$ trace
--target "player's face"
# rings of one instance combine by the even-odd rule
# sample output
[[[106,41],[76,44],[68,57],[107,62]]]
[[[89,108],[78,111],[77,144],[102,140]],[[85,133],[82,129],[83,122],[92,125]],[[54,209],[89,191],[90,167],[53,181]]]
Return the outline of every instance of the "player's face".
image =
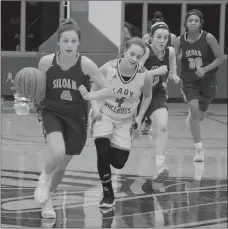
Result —
[[[166,29],[157,29],[154,33],[152,37],[152,44],[156,49],[160,51],[164,50],[167,44],[169,37],[169,31]]]
[[[138,64],[145,53],[144,49],[139,45],[135,44],[131,44],[131,45],[126,51],[124,55],[124,58],[126,62],[129,67],[133,67],[137,65]]]
[[[68,56],[75,55],[78,49],[78,47],[80,43],[78,35],[76,31],[74,30],[69,30],[71,31],[66,31],[62,33],[61,33],[58,44],[59,44],[60,52],[65,55]]]
[[[199,30],[201,26],[201,22],[199,17],[196,15],[193,15],[189,16],[186,22],[186,26],[187,26],[189,32],[194,32]]]

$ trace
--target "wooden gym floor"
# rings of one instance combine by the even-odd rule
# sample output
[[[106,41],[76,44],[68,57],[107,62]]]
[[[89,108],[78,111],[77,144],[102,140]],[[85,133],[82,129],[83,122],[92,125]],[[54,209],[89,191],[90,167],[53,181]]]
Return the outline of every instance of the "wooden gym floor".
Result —
[[[227,227],[227,104],[212,104],[209,109],[208,114],[202,125],[202,133],[205,150],[205,162],[194,165],[192,160],[195,154],[190,133],[185,124],[187,109],[186,104],[168,104],[169,110],[169,138],[167,164],[171,172],[170,177],[162,184],[152,183],[151,177],[155,172],[155,141],[154,130],[149,136],[141,136],[133,142],[133,148],[125,168],[119,171],[113,169],[113,183],[116,194],[116,207],[111,210],[101,211],[97,204],[101,197],[101,187],[96,168],[96,153],[92,142],[89,138],[81,156],[75,156],[69,165],[63,180],[56,191],[53,201],[57,215],[55,220],[41,218],[40,210],[33,198],[33,192],[45,159],[48,155],[48,150],[43,138],[41,128],[34,114],[27,116],[17,116],[12,107],[12,102],[5,101],[2,106],[1,121],[2,142],[1,147],[1,220],[2,228],[7,227],[61,228],[108,227],[124,228],[129,227],[147,227],[151,228],[172,227]]]

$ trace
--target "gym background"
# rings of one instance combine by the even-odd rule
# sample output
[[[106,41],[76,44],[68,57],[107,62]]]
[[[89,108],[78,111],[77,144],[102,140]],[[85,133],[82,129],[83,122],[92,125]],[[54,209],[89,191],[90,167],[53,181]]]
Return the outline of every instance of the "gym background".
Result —
[[[11,83],[6,78],[13,76],[22,68],[30,66],[36,67],[41,56],[57,51],[56,38],[55,32],[62,18],[72,17],[77,21],[82,31],[82,39],[80,48],[80,52],[93,60],[99,66],[111,59],[115,58],[119,47],[126,36],[141,36],[147,32],[150,26],[150,22],[155,11],[161,11],[167,24],[169,25],[171,32],[178,36],[184,32],[184,20],[187,11],[193,8],[201,10],[204,15],[205,22],[204,29],[211,33],[217,38],[226,58],[224,62],[220,67],[218,71],[218,90],[216,98],[213,102],[220,103],[227,103],[227,65],[228,43],[228,9],[226,0],[164,0],[156,1],[150,0],[149,2],[139,1],[32,1],[1,1],[1,20],[2,24],[1,51],[1,95],[6,98],[13,98],[13,94],[10,89]],[[169,91],[169,100],[174,102],[182,101],[179,86],[170,82]]]

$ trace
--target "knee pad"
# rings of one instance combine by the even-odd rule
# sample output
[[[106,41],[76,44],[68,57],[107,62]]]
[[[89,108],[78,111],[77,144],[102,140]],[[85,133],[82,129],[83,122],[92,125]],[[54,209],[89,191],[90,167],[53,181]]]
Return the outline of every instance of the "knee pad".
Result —
[[[122,169],[127,161],[129,156],[130,151],[128,150],[119,149],[111,147],[110,150],[110,163],[114,168],[118,169]]]
[[[109,150],[110,146],[110,140],[107,138],[98,138],[94,140],[95,144],[95,145],[98,153],[99,150],[100,154],[102,152],[107,152]]]
[[[110,147],[110,140],[107,138],[97,138],[96,140],[95,138],[95,143],[97,151],[97,165],[98,171],[100,178],[102,181],[106,181],[110,179],[111,177],[110,159],[110,151],[109,153]]]
[[[97,154],[98,163],[102,164],[107,162],[108,163],[109,163],[110,151],[109,153],[110,149],[110,140],[107,138],[99,138],[95,139],[95,142]]]

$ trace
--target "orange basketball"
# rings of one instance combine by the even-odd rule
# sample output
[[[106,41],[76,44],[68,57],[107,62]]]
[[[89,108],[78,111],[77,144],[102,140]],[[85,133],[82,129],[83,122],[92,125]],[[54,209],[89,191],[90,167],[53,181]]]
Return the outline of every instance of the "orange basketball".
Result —
[[[27,67],[22,69],[16,74],[14,81],[16,92],[17,93],[19,97],[24,97],[29,99],[33,101],[34,100],[40,100],[44,99],[39,97],[44,97],[46,88],[46,76],[39,71],[38,69],[31,67]]]

